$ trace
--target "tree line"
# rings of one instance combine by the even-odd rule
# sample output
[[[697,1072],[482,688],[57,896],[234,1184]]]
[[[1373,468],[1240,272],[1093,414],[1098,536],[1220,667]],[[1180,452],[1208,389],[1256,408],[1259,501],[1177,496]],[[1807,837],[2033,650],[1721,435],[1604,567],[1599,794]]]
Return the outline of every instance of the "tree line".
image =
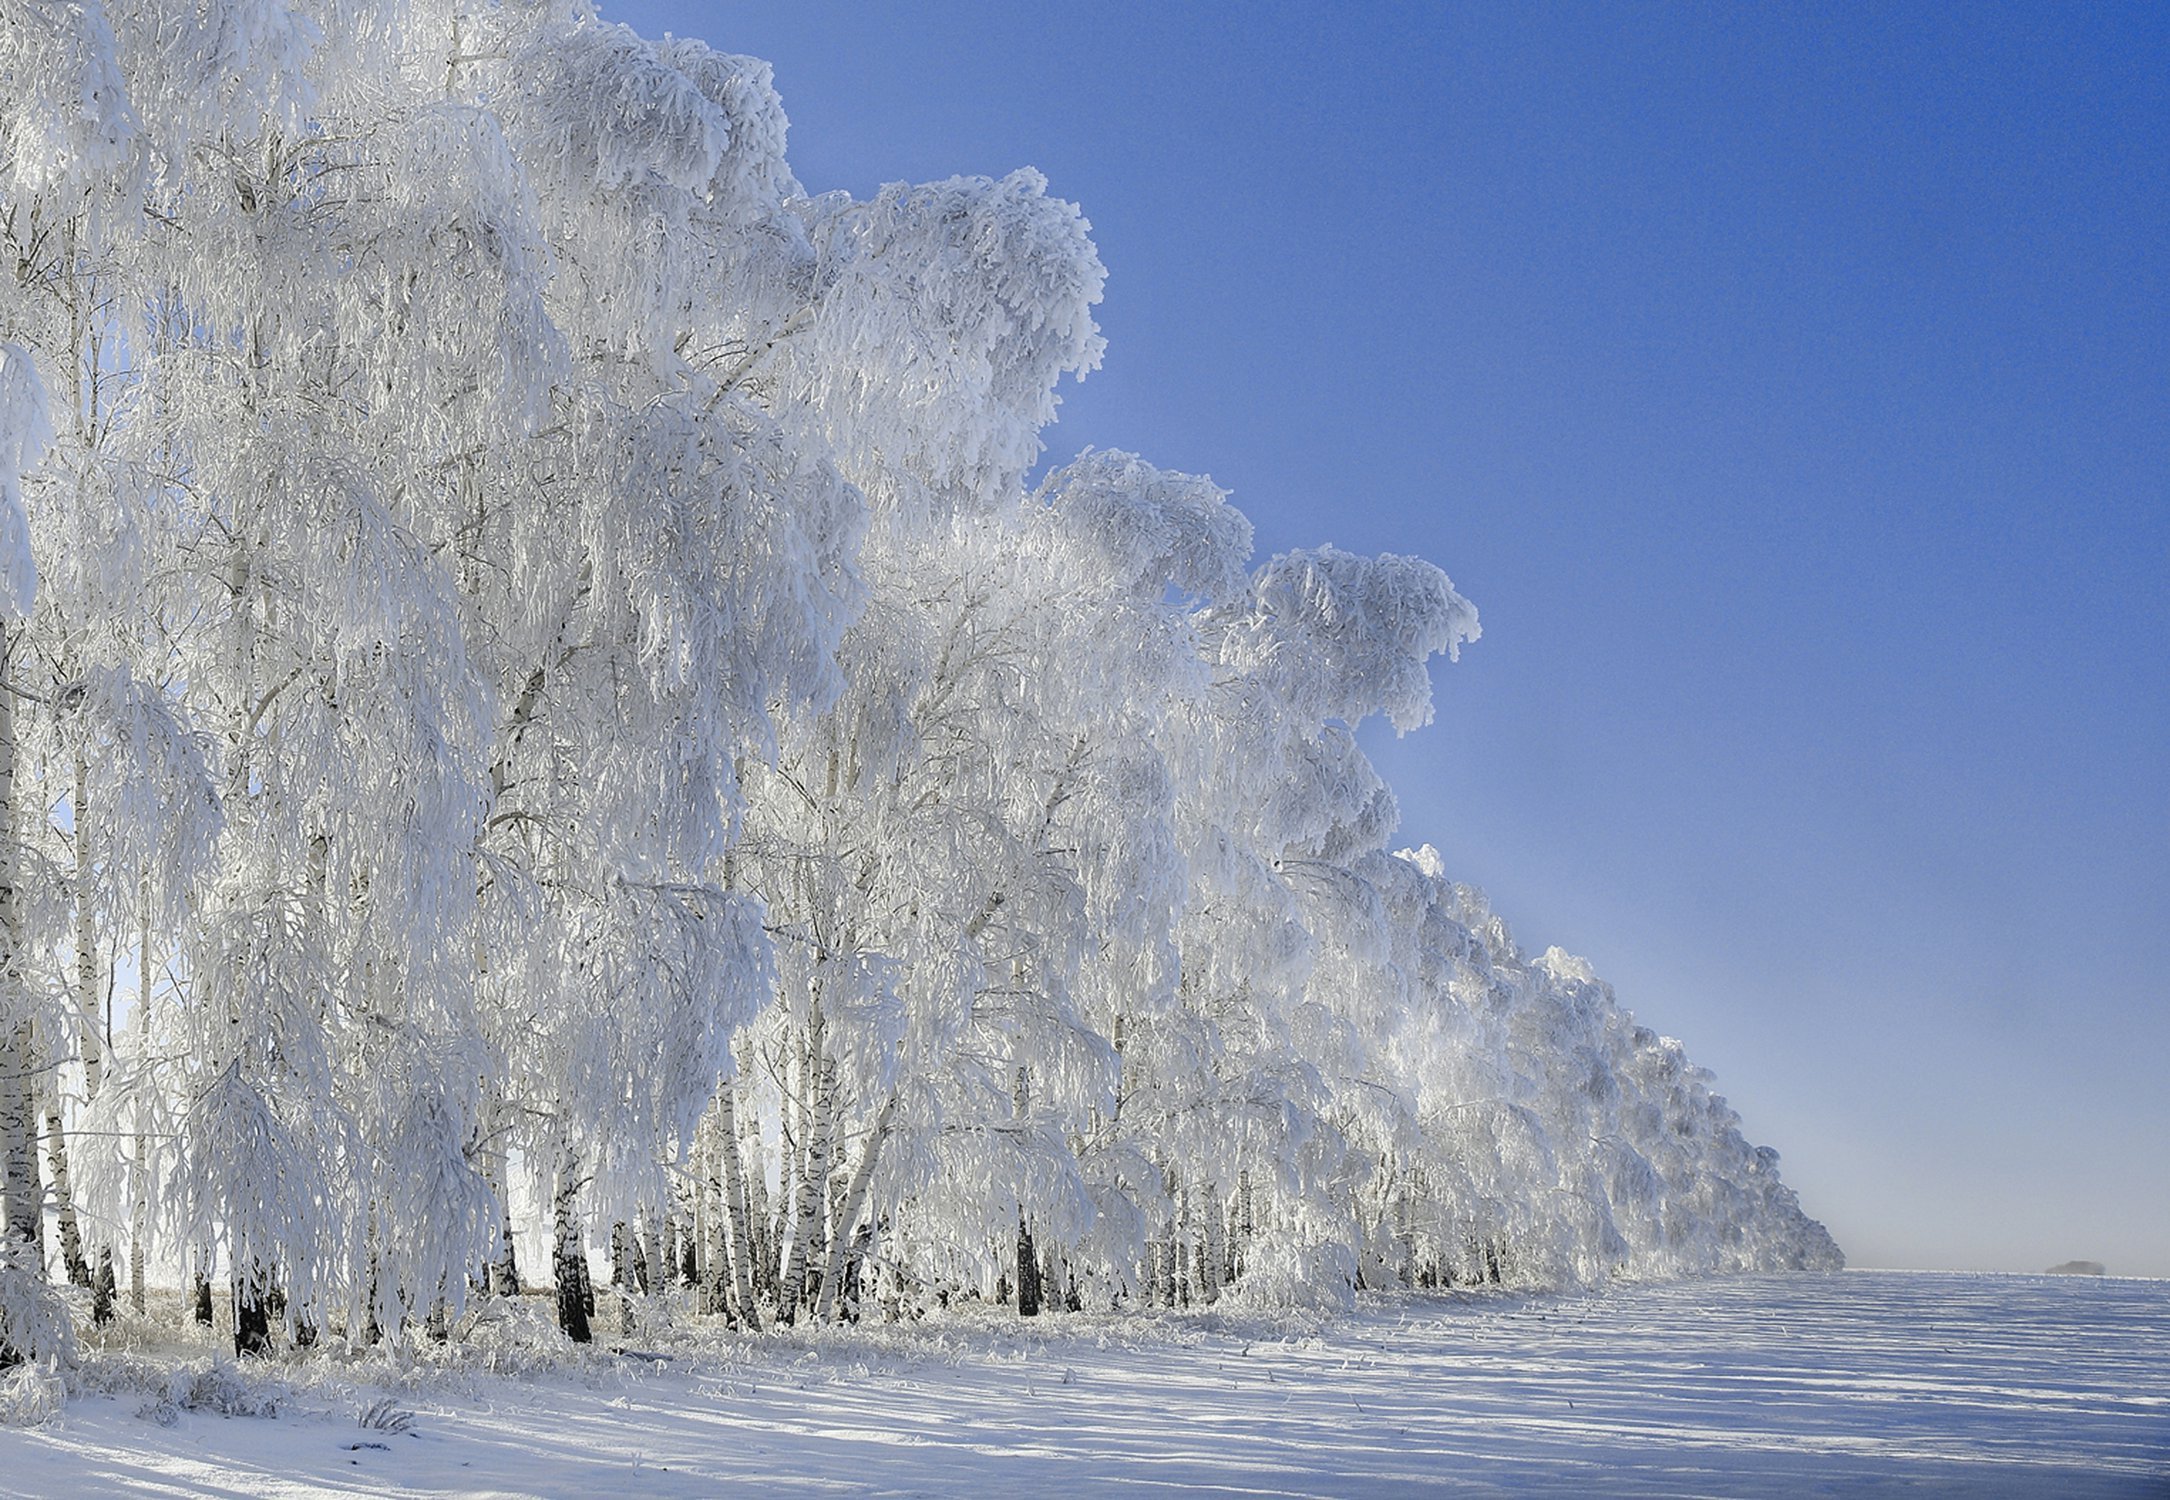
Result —
[[[12,1360],[64,1352],[74,1316],[144,1310],[146,1278],[175,1277],[206,1320],[221,1289],[239,1350],[448,1324],[471,1299],[553,1282],[567,1332],[588,1338],[597,1264],[635,1295],[688,1284],[703,1311],[752,1327],[1000,1296],[1023,1310],[1342,1298],[1354,1286],[1559,1282],[1839,1263],[1703,1072],[1558,949],[1532,958],[1429,848],[1393,851],[1396,803],[1353,737],[1375,715],[1406,731],[1431,718],[1430,660],[1476,638],[1477,613],[1428,562],[1321,548],[1254,560],[1250,523],[1211,482],[1102,450],[1040,472],[1059,382],[1095,367],[1102,271],[1082,217],[1033,172],[809,196],[785,161],[785,118],[766,63],[600,23],[579,4],[0,4],[0,814],[0,1349]]]

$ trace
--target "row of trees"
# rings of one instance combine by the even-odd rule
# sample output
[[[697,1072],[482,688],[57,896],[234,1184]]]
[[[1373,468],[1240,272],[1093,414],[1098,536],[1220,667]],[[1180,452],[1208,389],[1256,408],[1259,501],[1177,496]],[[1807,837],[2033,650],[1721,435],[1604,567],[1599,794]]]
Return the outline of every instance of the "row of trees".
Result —
[[[1387,853],[1396,811],[1351,732],[1373,714],[1409,730],[1430,718],[1429,659],[1476,636],[1476,613],[1428,563],[1318,549],[1251,564],[1251,527],[1211,483],[1096,451],[1031,483],[1059,380],[1095,365],[1101,270],[1081,218],[1033,173],[808,197],[793,180],[767,65],[598,23],[575,4],[0,3],[0,822],[0,1155],[7,1190],[0,1343],[15,1358],[65,1342],[46,1269],[141,1308],[146,1268],[230,1287],[238,1345],[431,1319],[519,1281],[522,1216],[546,1220],[567,1327],[582,1328],[589,1245],[613,1244],[621,1280],[693,1276],[707,1309],[753,1324],[972,1294],[1104,1303],[1335,1296],[1357,1282],[1591,1278],[1837,1261],[1700,1072],[1556,950],[1533,962],[1431,852]]]

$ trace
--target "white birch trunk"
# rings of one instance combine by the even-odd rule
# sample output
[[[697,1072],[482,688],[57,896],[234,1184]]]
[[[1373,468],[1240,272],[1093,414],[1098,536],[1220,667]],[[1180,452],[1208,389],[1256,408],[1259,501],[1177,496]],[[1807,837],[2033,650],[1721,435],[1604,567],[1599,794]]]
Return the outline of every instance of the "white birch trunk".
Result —
[[[517,1297],[520,1292],[514,1225],[511,1210],[511,1162],[506,1104],[498,1090],[492,1088],[483,1111],[485,1134],[480,1160],[497,1209],[499,1226],[497,1251],[486,1266],[485,1290],[498,1297]]]
[[[1193,1191],[1187,1181],[1178,1192],[1177,1230],[1173,1238],[1178,1304],[1188,1307],[1198,1298],[1195,1283],[1195,1236],[1193,1218]]]
[[[135,1134],[135,1153],[134,1190],[131,1208],[131,1235],[129,1251],[129,1281],[131,1308],[140,1317],[146,1313],[146,1292],[145,1281],[149,1234],[149,1193],[148,1134],[139,1127]]]
[[[747,1237],[744,1243],[748,1270],[756,1295],[774,1291],[773,1274],[777,1262],[772,1235],[767,1165],[757,1101],[749,1094],[748,1107],[738,1113],[741,1164],[746,1188]],[[744,1037],[738,1050],[738,1079],[751,1078],[756,1057],[751,1037]]]
[[[735,1100],[736,1084],[727,1080],[718,1087],[716,1145],[720,1165],[725,1217],[729,1230],[728,1266],[739,1317],[749,1329],[760,1330],[760,1316],[752,1276],[756,1248],[750,1240],[752,1219],[747,1196],[746,1174],[740,1152]]]
[[[699,1310],[705,1315],[727,1314],[731,1305],[731,1279],[720,1151],[720,1094],[727,1085],[719,1082],[717,1092],[697,1123],[690,1158],[694,1183],[694,1234],[698,1260],[697,1292]]]
[[[577,1153],[568,1150],[564,1153],[554,1205],[554,1244],[553,1267],[556,1283],[556,1298],[561,1329],[576,1343],[591,1343],[592,1294],[585,1253],[573,1207],[580,1179]]]
[[[813,1089],[809,1051],[799,1036],[790,1065],[790,1084],[783,1088],[778,1110],[779,1138],[778,1190],[773,1207],[771,1235],[774,1260],[771,1271],[780,1319],[788,1324],[789,1318],[781,1295],[791,1253],[800,1186],[805,1174],[807,1144],[810,1136],[810,1110],[807,1104]]]
[[[1255,1229],[1253,1193],[1251,1178],[1248,1169],[1239,1170],[1235,1213],[1233,1262],[1236,1276],[1240,1279],[1244,1274]]]
[[[105,1038],[101,1011],[94,913],[91,899],[92,877],[92,847],[90,814],[87,798],[87,758],[78,750],[74,764],[74,836],[77,895],[76,912],[76,959],[77,1001],[82,1023],[81,1055],[84,1069],[86,1102],[96,1099],[101,1087]]]
[[[94,922],[90,898],[91,869],[86,757],[78,750],[73,760],[72,800],[77,897],[75,915],[76,965],[76,1003],[79,1014],[79,1046],[86,1077],[86,1100],[95,1097],[103,1074]],[[57,1066],[46,1075],[43,1088],[49,1172],[64,1265],[71,1284],[88,1288],[93,1282],[72,1194],[64,1111]]]
[[[31,1024],[25,1019],[6,1029],[0,1048],[0,1112],[0,1152],[4,1152],[6,1175],[6,1229],[8,1238],[33,1246],[40,1265],[43,1261],[43,1188],[37,1165],[34,1092],[35,1054]],[[9,975],[15,995],[21,994],[19,976]]]
[[[37,1059],[24,972],[17,844],[16,740],[13,693],[0,686],[0,1154],[6,1173],[6,1237],[32,1246],[38,1266],[43,1266],[43,1190],[38,1173],[36,1146]],[[7,627],[0,623],[0,669],[7,661]]]
[[[816,1310],[817,1322],[832,1318],[839,1305],[839,1289],[852,1236],[864,1207],[881,1148],[893,1127],[897,1097],[893,1091],[885,1101],[874,1123],[843,1197],[834,1228]]]
[[[1209,1183],[1200,1188],[1203,1203],[1200,1218],[1200,1284],[1202,1300],[1207,1307],[1217,1303],[1223,1284],[1225,1270],[1224,1219],[1222,1204],[1217,1187]]]
[[[139,1094],[135,1106],[137,1125],[134,1139],[135,1151],[129,1259],[130,1298],[133,1311],[140,1317],[146,1312],[145,1277],[149,1233],[150,1171],[148,1132],[143,1128],[144,1106]],[[141,886],[141,922],[139,934],[139,984],[136,1015],[136,1045],[140,1054],[149,1036],[148,1014],[151,992],[151,950],[149,916],[149,883],[146,877]]]
[[[809,1118],[806,1128],[805,1163],[796,1186],[791,1246],[779,1292],[779,1321],[793,1323],[806,1291],[807,1272],[822,1234],[829,1163],[835,1065],[827,1056],[818,1004],[808,1031],[805,1058]]]
[[[56,1066],[40,1072],[40,1090],[44,1110],[49,1178],[65,1272],[71,1285],[87,1288],[91,1283],[89,1264],[84,1254],[78,1217],[73,1200]]]
[[[695,1269],[693,1284],[698,1290],[717,1284],[719,1268],[715,1264],[715,1243],[718,1238],[716,1200],[720,1196],[716,1182],[716,1168],[712,1126],[707,1113],[696,1127],[694,1146],[690,1158],[694,1171],[687,1234]],[[709,1294],[703,1289],[701,1294],[705,1299]]]

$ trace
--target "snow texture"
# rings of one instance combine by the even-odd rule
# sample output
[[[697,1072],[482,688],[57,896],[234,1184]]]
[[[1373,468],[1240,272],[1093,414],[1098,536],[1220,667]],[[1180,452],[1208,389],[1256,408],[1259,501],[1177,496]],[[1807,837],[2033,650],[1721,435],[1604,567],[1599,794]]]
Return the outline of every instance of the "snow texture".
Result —
[[[6,1481],[14,1493],[84,1496],[710,1496],[716,1494],[1016,1494],[1335,1497],[1383,1495],[2125,1497],[2162,1494],[2170,1473],[2170,1283],[1877,1272],[1722,1279],[1577,1298],[1479,1294],[1380,1298],[1343,1323],[1223,1316],[1116,1321],[1079,1315],[1034,1327],[962,1313],[915,1328],[656,1347],[520,1380],[408,1366],[354,1370],[352,1382],[291,1387],[275,1369],[240,1380],[211,1366],[70,1404],[63,1419],[10,1440]],[[224,1416],[270,1403],[273,1420]]]
[[[29,615],[37,593],[38,575],[22,493],[22,474],[41,462],[53,436],[47,415],[45,393],[29,354],[19,344],[0,342],[0,620],[19,621]]]

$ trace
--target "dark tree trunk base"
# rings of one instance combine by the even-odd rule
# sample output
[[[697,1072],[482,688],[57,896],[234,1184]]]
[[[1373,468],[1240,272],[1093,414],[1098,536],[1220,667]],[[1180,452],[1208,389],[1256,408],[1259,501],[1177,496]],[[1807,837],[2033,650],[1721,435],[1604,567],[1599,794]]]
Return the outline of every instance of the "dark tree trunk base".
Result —
[[[1042,1298],[1042,1284],[1041,1273],[1031,1233],[1024,1223],[1020,1220],[1016,1250],[1017,1302],[1019,1314],[1025,1317],[1037,1316],[1041,1310]]]
[[[92,1319],[95,1326],[102,1327],[110,1323],[116,1314],[117,1281],[111,1248],[101,1248],[98,1267],[93,1283]]]
[[[570,1253],[562,1245],[554,1258],[557,1281],[556,1299],[560,1327],[573,1342],[581,1344],[591,1343],[593,1338],[590,1320],[593,1311],[592,1290],[588,1283],[584,1254]]]
[[[250,1288],[238,1283],[234,1287],[234,1344],[237,1357],[265,1357],[271,1353],[269,1300],[260,1289]]]

